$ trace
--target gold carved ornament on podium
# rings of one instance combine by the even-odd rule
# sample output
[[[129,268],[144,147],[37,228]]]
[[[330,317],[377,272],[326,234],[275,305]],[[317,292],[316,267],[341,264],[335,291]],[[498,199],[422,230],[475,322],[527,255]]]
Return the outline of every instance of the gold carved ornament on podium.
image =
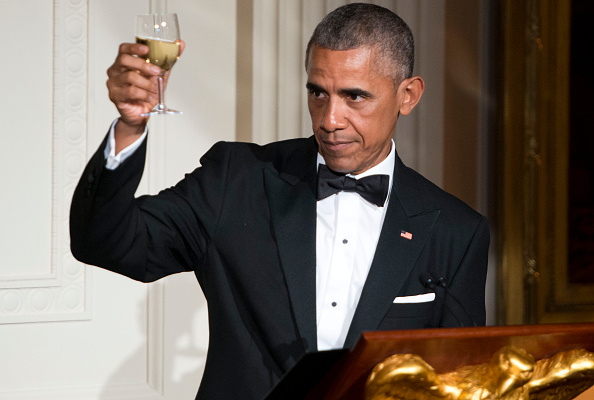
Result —
[[[496,399],[511,400],[543,399],[558,400],[572,399],[594,384],[594,354],[583,350],[573,350],[559,353],[550,358],[537,361],[523,349],[508,346],[495,353],[489,363],[462,367],[453,372],[437,374],[434,369],[419,356],[408,354],[400,354],[389,357],[375,366],[366,383],[366,400],[486,400]]]

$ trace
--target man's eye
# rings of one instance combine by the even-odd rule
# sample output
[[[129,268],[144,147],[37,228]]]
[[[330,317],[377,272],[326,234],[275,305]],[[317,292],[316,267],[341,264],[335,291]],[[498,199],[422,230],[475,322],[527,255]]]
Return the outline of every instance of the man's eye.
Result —
[[[350,94],[349,97],[350,100],[356,102],[364,100],[364,97],[360,95],[356,94]]]
[[[320,98],[324,96],[323,92],[311,89],[310,88],[309,93],[310,95],[316,98]]]

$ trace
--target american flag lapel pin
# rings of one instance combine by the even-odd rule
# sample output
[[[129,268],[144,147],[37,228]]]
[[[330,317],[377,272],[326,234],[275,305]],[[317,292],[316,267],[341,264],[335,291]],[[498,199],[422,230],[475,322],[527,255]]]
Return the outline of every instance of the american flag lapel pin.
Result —
[[[403,238],[410,240],[412,240],[412,234],[409,232],[402,230],[401,231],[400,236]]]

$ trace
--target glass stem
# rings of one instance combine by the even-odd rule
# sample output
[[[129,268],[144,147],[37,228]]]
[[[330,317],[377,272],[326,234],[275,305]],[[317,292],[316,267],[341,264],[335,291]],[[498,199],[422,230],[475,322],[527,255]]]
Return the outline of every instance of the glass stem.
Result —
[[[157,106],[158,111],[159,110],[163,110],[166,108],[164,102],[164,101],[163,78],[161,74],[158,77],[158,87],[159,103]]]

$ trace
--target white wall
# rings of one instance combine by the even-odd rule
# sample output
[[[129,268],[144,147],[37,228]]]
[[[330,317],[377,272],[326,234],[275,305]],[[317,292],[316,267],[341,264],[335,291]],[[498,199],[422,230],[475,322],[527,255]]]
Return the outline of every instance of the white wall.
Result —
[[[149,12],[148,0],[1,0],[0,8],[3,24],[2,48],[15,57],[0,64],[3,79],[0,102],[1,135],[0,174],[3,187],[0,211],[0,399],[125,399],[130,398],[193,399],[202,373],[208,336],[206,304],[192,274],[179,274],[148,286],[75,261],[69,252],[68,217],[70,198],[86,161],[95,150],[117,112],[107,97],[105,71],[115,58],[118,42],[134,40],[134,15]],[[186,113],[151,121],[150,160],[140,192],[153,192],[182,178],[183,173],[196,167],[200,156],[214,141],[235,139],[235,4],[234,0],[200,1],[173,1],[168,2],[169,11],[178,12],[187,51],[174,69],[166,100]]]

